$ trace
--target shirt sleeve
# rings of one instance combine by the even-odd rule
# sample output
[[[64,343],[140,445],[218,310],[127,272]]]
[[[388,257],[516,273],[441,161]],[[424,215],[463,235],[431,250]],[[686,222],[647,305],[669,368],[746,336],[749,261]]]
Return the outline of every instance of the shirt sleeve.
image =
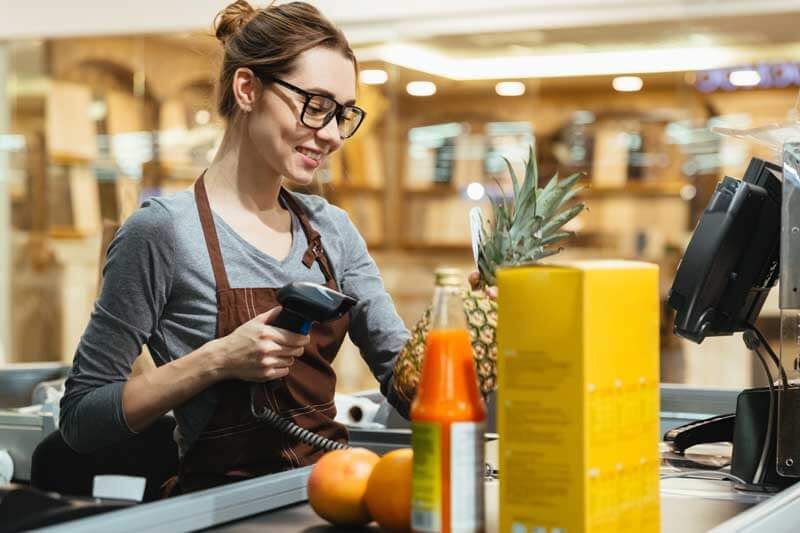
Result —
[[[343,255],[345,266],[340,278],[341,289],[347,294],[357,299],[358,303],[350,311],[349,335],[380,385],[380,390],[390,403],[405,418],[409,417],[409,404],[395,393],[393,385],[393,366],[397,356],[410,337],[409,333],[398,313],[390,296],[386,291],[377,266],[368,251],[366,243],[345,212],[338,209],[341,220],[340,228],[343,234],[343,241],[350,249]]]
[[[60,430],[66,442],[78,452],[89,452],[121,440],[135,433],[128,426],[122,407],[122,391],[131,371],[132,364],[157,327],[171,288],[173,266],[175,254],[175,233],[171,215],[160,203],[150,200],[130,216],[117,233],[109,246],[103,272],[102,289],[76,351],[61,403]]]

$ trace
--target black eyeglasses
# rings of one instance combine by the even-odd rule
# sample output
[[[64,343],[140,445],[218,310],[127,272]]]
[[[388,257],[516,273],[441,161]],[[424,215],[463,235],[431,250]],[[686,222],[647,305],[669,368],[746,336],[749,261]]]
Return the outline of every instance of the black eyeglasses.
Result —
[[[262,79],[265,83],[272,81],[304,97],[304,102],[300,117],[301,123],[310,128],[317,130],[324,128],[336,116],[340,138],[345,139],[351,137],[356,131],[364,120],[366,113],[363,109],[353,105],[343,105],[326,95],[306,91],[294,85],[277,78],[271,76]]]

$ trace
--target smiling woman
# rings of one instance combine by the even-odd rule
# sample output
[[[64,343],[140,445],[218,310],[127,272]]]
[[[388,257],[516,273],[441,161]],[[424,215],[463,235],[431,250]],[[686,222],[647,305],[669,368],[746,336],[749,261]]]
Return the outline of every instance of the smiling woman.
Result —
[[[145,429],[168,410],[175,410],[181,465],[175,479],[166,488],[169,493],[187,492],[314,463],[323,452],[253,418],[250,402],[250,383],[257,382],[257,411],[265,406],[303,428],[338,443],[346,443],[348,431],[334,420],[335,373],[331,364],[347,333],[359,349],[386,396],[404,414],[409,406],[394,394],[392,364],[409,336],[358,231],[344,212],[317,196],[291,193],[283,185],[304,186],[312,182],[316,170],[360,127],[366,113],[356,105],[356,60],[344,35],[313,6],[299,1],[256,10],[245,1],[236,1],[218,14],[216,34],[225,49],[218,87],[218,110],[226,123],[224,138],[213,160],[191,189],[149,200],[127,220],[109,247],[102,291],[77,351],[63,401],[61,430],[66,441],[80,451],[95,449]],[[292,281],[310,282],[337,289],[357,299],[359,303],[343,318],[315,326],[307,336],[270,326],[278,313],[276,290]],[[131,376],[130,365],[146,342],[157,367]],[[265,383],[280,379],[280,387],[265,387]]]

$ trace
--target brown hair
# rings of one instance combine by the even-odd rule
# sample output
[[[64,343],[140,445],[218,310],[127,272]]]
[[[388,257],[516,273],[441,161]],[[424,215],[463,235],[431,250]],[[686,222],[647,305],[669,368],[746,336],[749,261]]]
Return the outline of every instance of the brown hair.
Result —
[[[216,37],[223,43],[224,53],[218,88],[217,109],[221,117],[229,120],[236,116],[237,107],[232,87],[232,80],[237,69],[243,67],[257,68],[259,74],[279,76],[291,72],[297,57],[305,51],[317,46],[321,46],[340,51],[357,66],[356,58],[344,34],[315,7],[305,2],[292,2],[281,5],[270,5],[264,8],[254,8],[247,0],[237,0],[219,12],[215,20]]]

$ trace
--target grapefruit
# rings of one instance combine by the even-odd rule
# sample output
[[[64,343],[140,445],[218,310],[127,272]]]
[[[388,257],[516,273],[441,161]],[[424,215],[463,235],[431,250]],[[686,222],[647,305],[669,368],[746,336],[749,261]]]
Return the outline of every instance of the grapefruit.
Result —
[[[411,524],[411,501],[413,453],[411,447],[392,451],[384,455],[374,467],[367,485],[366,502],[369,512],[382,528],[392,532],[409,531]]]
[[[374,466],[379,461],[379,456],[373,452],[363,448],[352,448],[332,451],[324,455],[314,466],[307,485],[309,503],[318,515],[331,523],[339,525],[363,525],[369,523],[372,519],[365,502],[365,494],[369,478]]]

